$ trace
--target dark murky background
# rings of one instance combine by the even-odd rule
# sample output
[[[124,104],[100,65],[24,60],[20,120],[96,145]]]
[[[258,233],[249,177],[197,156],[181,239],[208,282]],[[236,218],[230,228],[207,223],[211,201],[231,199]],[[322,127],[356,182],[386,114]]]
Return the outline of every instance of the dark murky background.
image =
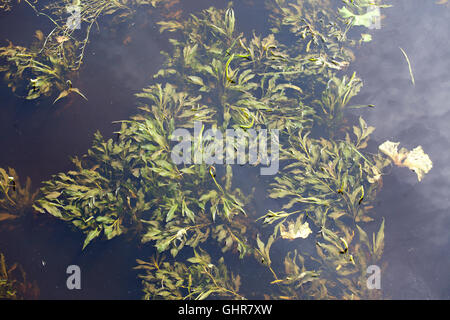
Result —
[[[347,72],[356,71],[364,82],[364,87],[353,103],[375,104],[377,108],[354,112],[355,116],[362,115],[368,124],[377,127],[373,137],[377,145],[387,140],[398,141],[408,149],[421,145],[433,161],[433,168],[420,184],[415,175],[404,168],[393,168],[391,174],[384,177],[384,186],[376,207],[377,215],[386,217],[385,246],[384,260],[389,264],[382,275],[382,288],[386,296],[395,299],[450,299],[450,186],[450,116],[450,6],[436,5],[434,0],[390,0],[395,7],[383,10],[382,29],[373,31],[373,41],[366,44],[356,52],[356,59]],[[93,34],[79,79],[73,84],[89,97],[88,102],[74,95],[52,106],[51,101],[29,102],[14,97],[4,83],[0,82],[0,167],[14,167],[22,178],[31,177],[36,187],[53,174],[71,169],[70,157],[84,154],[91,144],[93,133],[98,130],[106,137],[111,136],[115,128],[111,121],[126,119],[136,111],[136,100],[133,95],[148,84],[151,77],[163,60],[159,52],[170,48],[165,35],[160,35],[153,20],[137,16],[134,26],[112,34],[104,30]],[[9,262],[21,262],[30,280],[37,280],[42,299],[71,299],[78,298],[99,299],[138,299],[142,296],[140,282],[132,268],[137,257],[146,258],[152,254],[151,249],[118,238],[108,242],[96,241],[81,252],[82,236],[63,223],[54,219],[38,217],[25,222],[23,226],[12,231],[0,226],[0,247]],[[40,29],[47,33],[51,26],[35,16],[29,7],[22,5],[14,8],[12,12],[0,14],[0,40],[8,39],[19,45],[28,45],[35,30]],[[261,1],[236,1],[234,8],[239,26],[247,35],[254,29],[265,30],[265,12]],[[71,264],[80,265],[82,272],[82,291],[70,291],[66,289],[66,267]],[[184,15],[211,6],[226,7],[227,1],[185,1],[178,5]],[[248,284],[258,284],[258,277],[249,268],[246,261],[235,260],[237,267]],[[412,85],[406,61],[399,48],[405,49],[412,64],[416,85]],[[265,213],[265,194],[256,193],[258,216]],[[123,42],[128,36],[132,40],[127,45]]]

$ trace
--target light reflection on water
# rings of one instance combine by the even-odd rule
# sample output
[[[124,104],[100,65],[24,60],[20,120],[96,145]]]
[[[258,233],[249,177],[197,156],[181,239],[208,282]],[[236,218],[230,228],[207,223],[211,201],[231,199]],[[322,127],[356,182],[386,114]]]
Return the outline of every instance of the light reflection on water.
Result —
[[[408,149],[421,144],[433,161],[434,167],[421,183],[417,183],[416,176],[404,168],[392,168],[392,173],[384,178],[384,185],[376,209],[378,216],[386,217],[386,243],[384,260],[389,264],[382,278],[383,293],[392,298],[450,298],[450,239],[449,190],[450,170],[446,164],[450,162],[450,41],[447,33],[450,28],[450,8],[434,5],[434,1],[410,0],[393,0],[394,8],[386,9],[382,29],[374,32],[373,41],[356,52],[356,60],[348,71],[356,71],[366,84],[354,103],[375,104],[376,109],[354,112],[364,116],[368,124],[377,127],[373,138],[378,144],[386,140],[399,141]],[[30,175],[36,183],[70,167],[69,156],[83,154],[91,144],[93,132],[99,129],[106,137],[114,131],[113,120],[124,119],[135,112],[133,93],[147,85],[150,77],[162,60],[158,51],[167,49],[167,41],[150,23],[147,27],[131,31],[133,41],[126,47],[115,36],[99,35],[97,41],[92,41],[90,49],[95,54],[88,57],[80,79],[80,87],[89,95],[89,103],[77,98],[58,107],[42,106],[36,111],[33,104],[27,103],[23,110],[16,111],[22,102],[9,96],[9,92],[2,86],[0,94],[7,105],[0,112],[1,117],[0,140],[3,151],[0,160],[0,167],[14,166],[21,176]],[[30,279],[38,279],[42,298],[140,298],[140,285],[131,271],[135,257],[149,255],[149,251],[139,247],[134,243],[124,243],[119,239],[91,245],[84,253],[80,252],[81,235],[72,232],[60,222],[44,222],[44,227],[51,226],[54,231],[45,236],[39,226],[30,224],[10,235],[0,237],[0,245],[13,261],[20,261],[28,272]],[[85,273],[86,288],[78,294],[65,291],[65,266],[75,263],[81,266]],[[245,21],[242,27],[247,33],[264,18],[259,12],[241,11],[236,7],[237,21]],[[189,0],[181,3],[185,11],[197,11],[210,5],[226,7],[226,1],[196,1],[195,9]],[[263,214],[266,207],[276,205],[276,201],[265,199],[261,189],[254,202],[258,213]],[[412,86],[406,62],[399,48],[405,49],[412,63],[416,84]],[[253,183],[248,179],[244,179],[245,185]],[[23,32],[17,32],[18,40]],[[251,276],[252,272],[241,270]]]
[[[356,99],[375,104],[375,109],[361,113],[369,124],[377,128],[372,137],[380,143],[386,140],[400,141],[403,146],[410,148],[421,145],[433,161],[433,168],[422,182],[418,183],[415,174],[403,168],[393,168],[391,176],[386,177],[377,212],[386,217],[386,246],[384,258],[389,264],[384,280],[385,293],[390,294],[392,298],[450,299],[450,251],[450,203],[449,199],[450,171],[448,164],[450,160],[450,41],[448,34],[450,27],[450,8],[436,5],[433,1],[393,1],[394,7],[384,11],[383,28],[375,33],[373,41],[359,51],[353,66],[364,81],[364,88]],[[407,64],[399,48],[400,46],[406,51],[411,62],[416,84],[412,86]]]

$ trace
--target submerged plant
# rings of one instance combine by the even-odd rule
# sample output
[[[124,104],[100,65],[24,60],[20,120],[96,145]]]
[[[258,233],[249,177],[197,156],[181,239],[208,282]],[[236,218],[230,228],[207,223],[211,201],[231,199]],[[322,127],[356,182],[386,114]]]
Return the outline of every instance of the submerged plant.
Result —
[[[363,83],[354,74],[350,77],[337,75],[351,60],[346,36],[352,25],[324,4],[311,0],[290,5],[281,0],[270,4],[277,7],[272,16],[282,15],[281,23],[274,22],[274,34],[245,36],[237,30],[233,9],[208,9],[183,21],[159,22],[161,32],[173,32],[173,52],[165,53],[166,61],[155,77],[153,84],[138,93],[141,113],[122,123],[116,138],[105,140],[98,132],[87,155],[74,159],[75,169],[56,175],[41,189],[42,195],[36,202],[35,209],[69,222],[85,234],[84,248],[94,239],[101,236],[110,239],[125,234],[139,238],[141,242],[152,244],[160,253],[169,251],[176,260],[170,263],[153,258],[149,263],[138,259],[146,299],[203,299],[208,297],[243,298],[239,292],[240,280],[221,258],[215,264],[208,253],[200,249],[200,245],[238,253],[240,258],[252,256],[268,269],[264,279],[276,289],[268,297],[284,299],[307,298],[365,298],[374,296],[364,285],[366,266],[380,263],[384,244],[384,219],[371,243],[362,225],[375,220],[370,215],[376,195],[382,184],[383,169],[390,163],[382,154],[372,155],[365,151],[373,129],[362,119],[353,127],[344,124],[343,117],[351,99],[360,89]],[[201,132],[205,131],[205,124],[222,133],[231,128],[247,131],[258,128],[278,129],[281,133],[280,146],[282,169],[270,185],[269,196],[280,201],[282,208],[258,214],[248,205],[253,194],[244,194],[235,184],[233,166],[201,162],[174,163],[172,156],[178,153],[172,136],[176,129],[192,130],[196,122],[202,122]],[[277,240],[299,245],[296,250],[286,253],[282,270],[279,263],[272,263],[270,249]],[[194,138],[188,152],[195,157],[215,149],[219,142],[201,135]],[[303,45],[288,47],[277,39],[277,32],[287,25]],[[259,227],[261,222],[275,227],[265,243]],[[186,246],[193,247],[195,257],[182,261],[178,254]],[[303,252],[302,241],[314,241],[315,252]]]
[[[277,49],[278,44],[273,35],[265,37],[255,35],[249,40],[236,30],[234,12],[229,8],[224,14],[212,7],[197,16],[193,16],[183,23],[171,21],[161,23],[160,31],[181,31],[181,36],[170,40],[174,47],[172,53],[165,53],[166,59],[164,66],[156,75],[156,79],[162,78],[175,84],[192,94],[202,93],[202,102],[217,112],[217,118],[220,123],[219,127],[225,129],[230,127],[246,129],[261,127],[281,129],[287,131],[311,127],[314,110],[303,103],[303,88],[285,80],[284,73],[291,60],[284,52]]]
[[[300,48],[293,47],[289,50],[305,54],[309,54],[309,58],[316,59],[321,57],[335,67],[333,68],[339,70],[343,69],[353,60],[354,56],[350,48],[363,42],[367,42],[370,35],[360,32],[349,32],[355,26],[361,26],[370,27],[379,12],[376,10],[369,10],[389,7],[389,5],[384,5],[377,3],[380,1],[358,0],[352,1],[343,0],[345,6],[335,11],[332,1],[326,0],[299,0],[292,2],[284,0],[276,0],[272,1],[268,1],[267,5],[271,13],[272,32],[279,33],[286,31],[286,33],[294,35]],[[351,38],[350,35],[358,34],[361,38]]]
[[[66,79],[67,75],[63,64],[55,56],[49,55],[43,57],[32,51],[24,47],[16,46],[10,42],[8,46],[0,48],[0,58],[5,61],[4,65],[0,67],[0,71],[5,73],[4,78],[13,93],[23,96],[27,99],[31,100],[43,96],[48,96],[52,94],[55,89],[61,92],[57,100],[63,97],[64,93],[75,92],[85,98],[83,94],[76,88],[72,88],[70,80]],[[17,92],[23,82],[24,77],[28,77],[31,74],[32,75],[26,88],[21,92]]]
[[[290,209],[301,204],[304,211],[308,212],[310,218],[319,226],[323,225],[328,214],[341,215],[347,214],[357,221],[370,221],[365,208],[370,206],[370,202],[374,200],[377,188],[381,185],[381,172],[388,163],[385,159],[379,156],[370,158],[361,154],[361,144],[366,144],[370,128],[364,127],[365,123],[361,120],[362,128],[354,127],[357,134],[358,145],[348,137],[347,140],[337,142],[332,140],[310,138],[308,133],[292,137],[290,146],[283,150],[282,159],[289,161],[282,171],[281,175],[276,177],[270,195],[274,198],[284,198],[290,201],[283,206],[283,209]],[[268,214],[265,221],[271,223],[278,219],[276,214]],[[288,217],[282,214],[283,218]]]
[[[194,250],[194,257],[187,259],[187,264],[179,262],[164,262],[164,258],[152,257],[149,263],[138,259],[138,266],[134,268],[146,272],[139,276],[143,281],[145,295],[144,299],[152,300],[163,299],[184,299],[201,300],[211,297],[240,300],[245,299],[239,292],[241,281],[239,275],[234,275],[227,270],[223,257],[219,259],[216,263],[213,263],[208,253],[200,249],[199,251]]]
[[[7,266],[4,255],[0,252],[0,300],[13,300],[32,299],[36,299],[39,294],[39,290],[35,282],[31,283],[27,281],[26,275],[23,269],[20,265],[16,263],[11,266]]]
[[[97,0],[62,0],[54,1],[42,6],[40,2],[24,0],[22,5],[26,5],[39,16],[51,23],[53,29],[45,36],[41,30],[36,30],[34,43],[28,48],[14,45],[10,42],[8,46],[0,47],[0,72],[5,73],[5,80],[13,92],[29,100],[36,99],[40,97],[47,97],[56,93],[58,94],[55,102],[71,93],[76,93],[86,99],[79,89],[72,87],[72,81],[82,64],[93,27],[98,26],[99,19],[105,16],[113,16],[116,24],[132,17],[138,7],[149,5],[153,7],[164,0],[131,0],[119,1]],[[0,2],[0,8],[10,9],[9,2]],[[67,13],[72,15],[67,18]]]
[[[70,221],[87,235],[84,246],[103,233],[108,240],[132,229],[141,237],[142,242],[153,241],[160,252],[170,249],[174,257],[186,244],[195,247],[212,235],[230,245],[235,244],[243,255],[246,250],[245,238],[241,238],[241,229],[244,227],[232,222],[236,216],[246,214],[243,208],[245,201],[240,190],[231,188],[232,171],[227,171],[223,179],[226,183],[225,187],[221,186],[212,167],[206,164],[198,165],[185,164],[178,168],[171,160],[172,147],[170,137],[176,127],[191,127],[194,120],[213,121],[211,111],[199,104],[199,98],[194,98],[183,92],[177,92],[173,86],[168,84],[164,87],[157,85],[148,88],[137,96],[150,102],[148,106],[141,107],[143,113],[123,122],[116,143],[112,139],[105,141],[98,133],[92,148],[85,159],[74,159],[77,168],[67,174],[61,173],[48,182],[42,190],[44,196],[37,201],[35,208],[41,212],[48,212],[56,217]],[[201,148],[206,148],[215,142],[202,141]],[[226,237],[218,236],[224,232]]]
[[[0,9],[4,10],[5,11],[10,11],[11,9],[11,0],[0,0]]]
[[[0,221],[11,220],[22,217],[32,206],[38,194],[38,190],[34,192],[31,187],[31,179],[27,178],[25,186],[22,186],[18,176],[14,169],[8,167],[8,171],[0,167]]]
[[[284,277],[274,274],[275,280],[271,282],[281,287],[280,297],[301,298],[323,298],[366,299],[372,297],[373,293],[366,288],[366,267],[371,264],[379,264],[383,249],[384,221],[372,246],[367,240],[367,236],[359,224],[374,220],[368,214],[372,208],[377,191],[381,186],[381,174],[390,161],[379,155],[362,155],[370,134],[374,128],[367,126],[364,120],[360,119],[360,126],[353,126],[355,139],[351,139],[349,135],[342,141],[309,138],[309,133],[292,136],[289,144],[283,151],[282,159],[286,160],[286,165],[282,170],[281,175],[277,176],[270,192],[271,197],[283,200],[283,211],[270,211],[261,218],[266,225],[275,225],[271,240],[307,238],[307,233],[295,232],[294,226],[306,220],[313,224],[313,230],[319,230],[313,240],[316,244],[316,254],[309,257],[310,270],[306,269],[305,258],[296,252],[292,258],[291,253],[286,256]],[[292,232],[286,234],[286,224],[291,227]],[[359,239],[355,238],[356,229],[360,234]],[[271,260],[266,257],[265,261]]]
[[[373,235],[373,241],[370,241],[365,231],[357,225],[358,237],[353,233],[347,233],[353,228],[346,228],[342,224],[337,232],[323,227],[317,236],[316,245],[316,256],[303,256],[296,251],[288,252],[284,260],[284,270],[277,279],[270,283],[278,287],[279,293],[274,295],[274,298],[283,299],[344,299],[348,300],[363,299],[379,299],[383,296],[379,290],[371,290],[367,285],[367,268],[371,265],[380,265],[380,261],[384,247],[384,220],[377,233]],[[306,265],[314,266],[309,271]]]
[[[161,22],[161,30],[181,31],[185,38],[172,40],[175,46],[174,53],[168,56],[166,66],[157,75],[193,92],[197,89],[208,94],[206,104],[215,106],[219,116],[227,106],[243,102],[239,95],[243,92],[265,106],[270,105],[272,98],[277,96],[272,90],[268,100],[254,92],[263,92],[266,79],[273,83],[287,83],[280,88],[291,88],[304,107],[307,100],[316,112],[308,112],[312,116],[316,113],[314,124],[309,118],[306,126],[290,126],[281,111],[272,118],[265,116],[264,108],[257,114],[247,105],[245,114],[252,114],[250,126],[240,123],[240,118],[223,113],[224,126],[251,127],[259,123],[278,128],[287,135],[282,146],[282,160],[287,164],[278,176],[270,195],[274,197],[289,200],[282,209],[294,211],[270,212],[262,217],[265,224],[278,222],[266,245],[258,237],[250,252],[267,267],[274,278],[272,284],[279,286],[285,295],[273,296],[279,298],[315,297],[320,298],[342,297],[347,298],[361,298],[373,296],[363,285],[368,260],[378,263],[382,255],[383,228],[378,232],[376,249],[364,247],[362,239],[352,242],[357,223],[373,221],[368,215],[377,191],[381,185],[382,170],[390,161],[379,155],[369,156],[362,153],[374,128],[369,126],[361,118],[359,125],[353,127],[354,139],[347,132],[345,140],[337,141],[324,138],[310,138],[312,125],[324,126],[330,134],[342,127],[343,113],[351,98],[358,93],[362,83],[356,76],[337,78],[332,71],[336,65],[323,59],[328,80],[320,78],[311,86],[317,89],[323,86],[322,101],[313,100],[305,93],[299,81],[314,75],[305,63],[300,70],[299,60],[313,62],[308,56],[305,60],[289,51],[283,51],[273,35],[262,39],[256,36],[249,42],[241,35],[227,41],[228,37],[234,33],[234,16],[228,8],[222,23],[217,16],[217,11],[210,9],[198,17],[193,17],[188,25],[177,22]],[[317,246],[317,257],[312,257],[312,261],[320,264],[315,270],[308,271],[304,265],[299,269],[288,255],[285,262],[288,266],[286,278],[279,277],[280,272],[274,269],[270,256],[270,246],[281,238],[290,240],[307,239],[311,232],[308,221],[320,230],[325,242]],[[339,290],[332,294],[334,277],[341,277],[342,285],[348,285],[347,290]],[[252,79],[246,80],[248,87],[240,85],[240,73],[247,75],[246,68],[251,68]],[[233,92],[234,85],[240,90],[237,94]],[[272,50],[278,50],[270,60]],[[229,69],[233,64],[239,69]],[[205,61],[212,61],[211,68]],[[294,97],[287,92],[287,97]],[[336,228],[340,231],[330,231]]]

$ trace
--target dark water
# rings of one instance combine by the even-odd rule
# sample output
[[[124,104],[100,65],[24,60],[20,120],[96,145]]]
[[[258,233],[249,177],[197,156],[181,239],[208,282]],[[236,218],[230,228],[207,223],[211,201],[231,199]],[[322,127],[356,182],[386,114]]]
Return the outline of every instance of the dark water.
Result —
[[[368,124],[377,127],[372,139],[378,144],[387,140],[398,141],[409,149],[421,145],[433,161],[433,169],[419,184],[415,175],[404,168],[393,168],[391,174],[384,178],[384,186],[375,209],[378,215],[386,218],[386,239],[384,260],[389,264],[382,276],[382,286],[385,296],[396,299],[450,299],[450,173],[450,73],[450,8],[424,0],[392,0],[393,7],[383,11],[382,29],[373,32],[373,40],[357,51],[355,61],[347,71],[355,71],[364,80],[364,87],[354,102],[377,105],[375,109],[352,112],[356,116],[361,114]],[[116,128],[113,121],[127,118],[136,112],[136,100],[133,95],[148,84],[151,77],[163,60],[159,52],[170,48],[166,38],[159,34],[154,21],[138,17],[134,26],[114,33],[102,32],[94,34],[79,79],[73,84],[89,97],[89,101],[73,96],[54,105],[49,102],[27,102],[13,96],[3,82],[0,86],[0,167],[14,167],[21,177],[31,176],[35,187],[53,174],[71,169],[70,157],[84,154],[91,144],[94,131],[98,130],[105,136],[111,136]],[[23,225],[11,231],[0,227],[0,247],[10,261],[18,261],[24,266],[29,278],[37,280],[41,293],[39,298],[62,299],[84,298],[137,299],[141,297],[141,286],[132,268],[137,257],[146,258],[152,254],[152,249],[119,238],[108,242],[97,241],[81,252],[82,236],[63,223],[49,218],[35,219],[29,218]],[[47,30],[51,27],[41,21],[25,6],[19,6],[10,13],[0,13],[0,39],[10,39],[16,44],[26,45],[36,29]],[[235,11],[239,27],[249,35],[253,29],[265,31],[266,13],[262,2],[254,0],[234,4]],[[66,289],[66,267],[71,264],[80,265],[82,272],[82,291],[70,291]],[[226,7],[227,1],[186,1],[179,3],[184,15],[211,6]],[[248,280],[249,284],[258,285],[258,275],[243,266],[249,261],[235,260],[236,266]],[[267,206],[276,205],[258,191],[254,202],[258,214],[264,214]],[[406,61],[399,48],[406,50],[412,65],[416,86],[412,85]],[[123,40],[129,36],[132,41],[124,45]],[[252,181],[246,180],[246,185],[252,185]]]

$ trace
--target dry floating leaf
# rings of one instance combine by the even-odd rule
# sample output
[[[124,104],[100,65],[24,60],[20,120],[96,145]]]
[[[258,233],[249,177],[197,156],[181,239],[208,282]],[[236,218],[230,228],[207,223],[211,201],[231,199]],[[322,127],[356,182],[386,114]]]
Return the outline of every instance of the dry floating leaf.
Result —
[[[312,232],[312,231],[309,226],[308,222],[301,223],[300,219],[298,219],[297,222],[289,221],[288,224],[287,228],[282,224],[280,228],[280,233],[282,238],[285,239],[293,240],[299,238],[301,238],[306,239]]]
[[[419,182],[423,179],[424,175],[430,171],[432,167],[432,162],[428,155],[423,151],[422,146],[419,146],[410,151],[402,147],[399,152],[398,150],[399,142],[395,143],[396,142],[387,141],[379,146],[379,150],[383,153],[390,157],[394,164],[400,167],[406,167],[414,171],[417,175]]]

